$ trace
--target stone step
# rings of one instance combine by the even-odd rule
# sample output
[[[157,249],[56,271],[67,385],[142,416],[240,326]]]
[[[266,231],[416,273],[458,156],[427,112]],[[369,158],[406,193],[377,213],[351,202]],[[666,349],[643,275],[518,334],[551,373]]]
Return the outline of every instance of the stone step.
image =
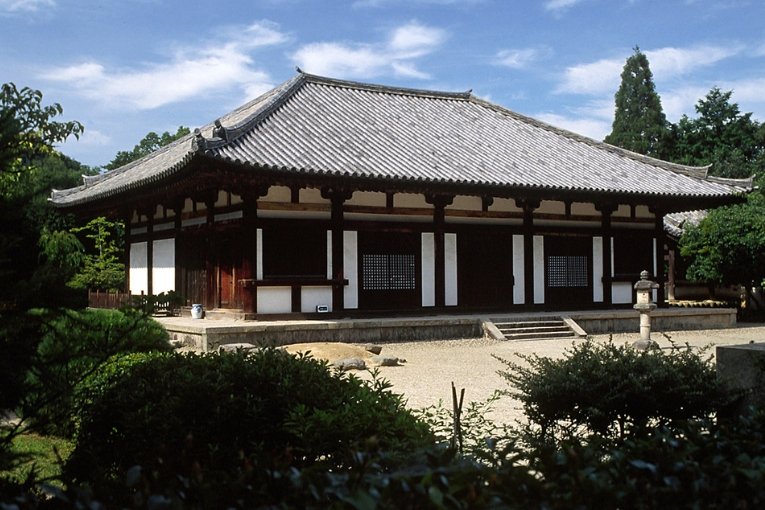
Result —
[[[518,333],[508,333],[504,335],[507,340],[533,340],[571,338],[577,338],[577,336],[574,332],[570,331],[562,331],[550,332],[542,331]]]
[[[542,332],[546,331],[551,333],[556,331],[571,332],[570,328],[564,324],[557,324],[559,325],[542,326],[532,325],[528,325],[521,327],[507,327],[499,325],[498,329],[504,333],[513,333],[536,332]]]
[[[503,322],[493,322],[499,329],[506,328],[508,329],[513,328],[535,327],[554,326],[565,326],[565,322],[559,319],[557,320],[527,321]]]

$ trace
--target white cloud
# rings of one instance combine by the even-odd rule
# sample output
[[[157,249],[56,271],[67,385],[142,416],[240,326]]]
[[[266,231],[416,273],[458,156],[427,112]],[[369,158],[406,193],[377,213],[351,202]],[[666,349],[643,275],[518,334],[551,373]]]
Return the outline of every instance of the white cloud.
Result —
[[[0,0],[0,12],[12,13],[35,12],[47,8],[52,8],[56,6],[55,0]]]
[[[267,22],[255,23],[215,44],[210,44],[202,48],[180,48],[166,62],[152,63],[141,68],[122,70],[107,69],[103,64],[91,61],[53,69],[44,74],[43,78],[53,81],[70,83],[75,90],[86,97],[106,104],[143,109],[153,109],[167,104],[190,99],[213,90],[228,90],[232,87],[239,87],[250,97],[257,91],[267,90],[271,85],[268,74],[256,68],[250,53],[260,47],[278,44],[286,40],[286,36],[277,30],[276,26]]]
[[[557,127],[568,130],[593,139],[601,141],[610,133],[612,128],[611,121],[595,118],[586,118],[578,116],[574,118],[548,112],[544,112],[533,115],[533,117]]]
[[[582,1],[580,0],[549,0],[545,2],[544,7],[546,10],[554,12],[560,12],[573,6]]]
[[[291,55],[292,60],[305,71],[310,73],[340,78],[360,78],[365,79],[392,72],[394,75],[422,79],[430,78],[428,74],[417,69],[414,60],[433,52],[443,43],[447,35],[443,30],[411,22],[392,31],[385,42],[370,43],[317,42],[305,45],[301,47]]]
[[[645,52],[654,76],[659,76],[661,81],[666,82],[690,73],[699,68],[713,65],[720,61],[731,57],[741,52],[743,48],[739,45],[723,46],[700,45],[695,47],[685,48],[677,48],[669,47]],[[628,55],[602,60],[566,68],[562,82],[555,92],[564,93],[588,94],[595,95],[609,92],[614,93],[619,86],[621,73]]]
[[[495,57],[495,64],[515,69],[522,69],[526,67],[531,63],[547,56],[551,53],[549,49],[535,48],[522,48],[520,49],[505,49],[498,52]]]
[[[727,58],[734,56],[742,51],[743,47],[739,45],[733,45],[728,47],[720,46],[701,45],[690,48],[675,48],[669,47],[645,52],[654,75],[671,78],[686,74],[700,67],[707,67]]]
[[[419,23],[410,23],[394,30],[390,38],[388,45],[389,49],[396,53],[397,58],[403,59],[416,58],[432,52],[437,47],[442,44],[445,38],[445,33],[439,29],[418,24]]]

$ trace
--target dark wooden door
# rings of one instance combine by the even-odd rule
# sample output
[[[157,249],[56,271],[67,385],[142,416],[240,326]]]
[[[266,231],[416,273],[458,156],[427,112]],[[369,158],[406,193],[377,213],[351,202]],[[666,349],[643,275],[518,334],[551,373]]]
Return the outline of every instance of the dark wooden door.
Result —
[[[487,229],[476,228],[457,233],[458,300],[458,306],[470,308],[499,308],[512,305],[513,297],[512,235],[497,229]]]
[[[182,296],[187,304],[202,304],[206,307],[212,307],[215,303],[208,303],[206,298],[207,294],[207,265],[205,257],[207,249],[204,237],[192,233],[179,236],[177,240],[176,255],[180,276],[179,288]]]
[[[238,292],[240,288],[237,283],[241,269],[242,255],[242,237],[227,234],[219,236],[216,243],[217,259],[216,267],[217,271],[217,306],[221,308],[240,308],[241,305]]]
[[[562,309],[570,309],[586,307],[592,305],[593,288],[592,279],[592,238],[588,236],[546,236],[544,246],[545,268],[545,305],[551,308]]]
[[[421,237],[419,233],[405,232],[362,232],[358,232],[358,278],[360,283],[359,294],[359,308],[369,310],[389,310],[418,308],[421,304]]]

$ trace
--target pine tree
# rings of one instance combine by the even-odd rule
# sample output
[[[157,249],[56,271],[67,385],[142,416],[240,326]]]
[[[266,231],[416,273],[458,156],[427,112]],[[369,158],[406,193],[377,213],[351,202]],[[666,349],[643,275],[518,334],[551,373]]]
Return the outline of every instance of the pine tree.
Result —
[[[648,60],[645,54],[635,47],[634,54],[627,59],[621,75],[621,84],[615,95],[615,114],[611,133],[605,138],[605,142],[642,154],[654,157],[662,157],[662,142],[668,132],[668,124],[662,109],[660,98],[656,92]]]

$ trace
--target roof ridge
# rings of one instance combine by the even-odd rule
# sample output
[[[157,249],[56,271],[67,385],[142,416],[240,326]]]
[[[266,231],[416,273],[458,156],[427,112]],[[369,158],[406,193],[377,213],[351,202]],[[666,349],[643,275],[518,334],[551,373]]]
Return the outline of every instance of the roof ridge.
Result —
[[[583,143],[647,164],[698,179],[706,179],[710,165],[700,167],[680,164],[648,156],[635,152],[567,130],[514,111],[499,105],[471,95],[470,100],[477,104],[511,116],[529,124]]]
[[[461,92],[445,91],[438,91],[423,89],[403,87],[398,87],[348,80],[344,80],[311,74],[300,71],[307,81],[316,84],[376,92],[432,98],[443,99],[468,100],[472,95],[472,91]]]

